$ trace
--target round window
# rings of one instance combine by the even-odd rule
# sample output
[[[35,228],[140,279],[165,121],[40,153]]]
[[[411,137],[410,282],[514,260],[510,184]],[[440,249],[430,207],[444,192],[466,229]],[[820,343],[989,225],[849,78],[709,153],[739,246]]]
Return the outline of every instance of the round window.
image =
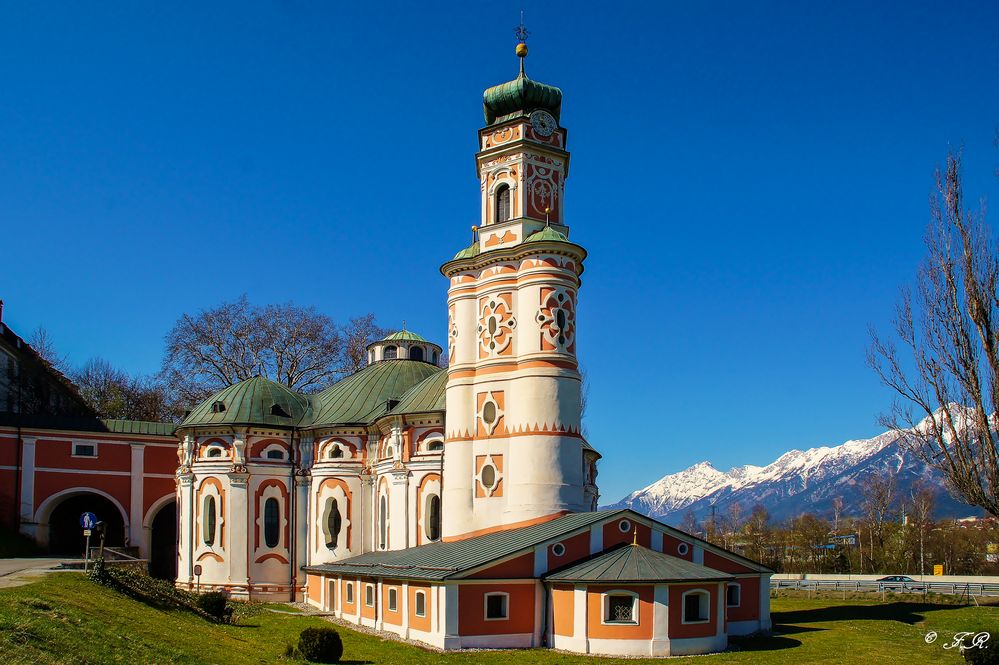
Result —
[[[496,403],[492,401],[488,401],[484,403],[482,410],[482,418],[485,423],[491,425],[496,422]]]
[[[552,546],[552,552],[555,556],[559,556],[559,557],[564,555],[566,550],[565,545],[561,543],[557,543]]]
[[[688,554],[689,550],[689,545],[686,543],[680,542],[677,547],[677,551],[679,555],[684,556]]]
[[[496,468],[490,464],[485,464],[480,471],[480,478],[483,485],[488,488],[493,488],[496,483]]]
[[[630,531],[632,527],[632,523],[626,519],[619,522],[618,527],[621,532],[626,533]]]

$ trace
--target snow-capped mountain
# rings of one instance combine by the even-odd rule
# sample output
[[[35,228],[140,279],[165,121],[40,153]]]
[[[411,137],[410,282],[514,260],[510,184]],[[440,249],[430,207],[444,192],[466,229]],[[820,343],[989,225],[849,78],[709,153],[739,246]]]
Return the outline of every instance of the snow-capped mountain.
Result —
[[[921,480],[938,491],[935,512],[938,517],[962,517],[982,513],[955,500],[944,491],[941,477],[902,445],[895,432],[887,432],[871,439],[846,441],[842,445],[789,451],[767,466],[740,466],[723,473],[706,460],[680,472],[668,475],[608,507],[613,508],[628,507],[672,524],[679,524],[689,510],[701,521],[714,509],[719,517],[726,515],[736,503],[746,516],[756,504],[762,505],[773,519],[780,520],[807,512],[832,517],[835,497],[843,497],[843,516],[855,515],[860,512],[863,500],[860,487],[867,476],[891,471],[897,474],[897,497],[908,497],[915,484]]]

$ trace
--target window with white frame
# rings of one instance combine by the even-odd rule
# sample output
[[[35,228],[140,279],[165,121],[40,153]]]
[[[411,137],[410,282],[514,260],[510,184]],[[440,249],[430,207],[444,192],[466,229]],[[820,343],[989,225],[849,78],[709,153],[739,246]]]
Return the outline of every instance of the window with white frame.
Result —
[[[709,620],[710,596],[706,590],[694,590],[685,592],[682,597],[682,623],[686,624],[693,623],[707,623]]]
[[[72,448],[72,457],[89,457],[93,458],[97,457],[97,443],[78,443],[74,442]]]
[[[504,620],[509,618],[509,594],[502,592],[493,592],[485,594],[484,600],[485,620]]]
[[[352,582],[347,582],[345,590],[345,602],[348,604],[353,604],[354,600],[354,596],[353,592],[354,590]]]
[[[221,458],[223,455],[223,449],[218,446],[209,446],[205,452],[205,458]]]
[[[611,591],[603,595],[603,622],[619,624],[638,624],[638,594],[626,591]]]
[[[726,603],[727,607],[738,607],[741,603],[741,585],[738,583],[728,583],[726,590]]]
[[[374,607],[374,602],[375,590],[374,585],[370,584],[365,585],[365,605],[368,607]]]
[[[203,539],[204,544],[210,547],[214,545],[216,540],[217,520],[217,508],[216,497],[213,495],[209,495],[204,498],[202,517]]]
[[[419,617],[426,617],[426,594],[422,591],[417,591],[415,594],[415,615]]]
[[[395,588],[389,588],[388,593],[388,611],[396,612],[398,607],[398,590]]]

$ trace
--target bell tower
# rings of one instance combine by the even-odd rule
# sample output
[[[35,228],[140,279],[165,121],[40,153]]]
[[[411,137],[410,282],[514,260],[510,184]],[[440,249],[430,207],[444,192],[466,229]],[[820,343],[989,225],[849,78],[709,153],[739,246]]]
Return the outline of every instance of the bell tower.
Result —
[[[443,510],[443,538],[449,540],[525,525],[596,507],[595,463],[599,456],[581,435],[581,382],[576,355],[576,310],[585,250],[568,239],[569,230],[564,221],[564,183],[568,173],[567,131],[560,124],[562,93],[558,88],[528,79],[524,65],[528,50],[522,39],[517,48],[521,71],[515,80],[487,89],[483,97],[485,125],[480,131],[476,166],[481,188],[481,217],[474,243],[441,267],[449,281],[448,304],[449,363],[446,402]]]

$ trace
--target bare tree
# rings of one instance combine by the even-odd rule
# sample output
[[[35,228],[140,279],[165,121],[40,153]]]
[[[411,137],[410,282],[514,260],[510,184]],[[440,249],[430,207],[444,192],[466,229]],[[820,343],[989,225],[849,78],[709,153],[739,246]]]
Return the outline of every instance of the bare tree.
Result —
[[[934,494],[930,487],[922,483],[918,483],[912,490],[909,505],[912,526],[917,529],[919,553],[919,575],[925,575],[925,538],[930,525],[935,502]]]
[[[864,498],[862,509],[871,535],[870,544],[870,557],[872,564],[872,569],[883,562],[884,558],[885,532],[886,523],[890,520],[895,499],[897,483],[897,475],[889,469],[882,473],[871,473],[864,478],[861,485],[861,492]],[[875,547],[876,546],[879,560],[875,561]]]
[[[125,372],[114,367],[106,360],[96,358],[90,360],[72,374],[72,378],[79,388],[81,395],[101,418],[158,421],[174,420],[178,415],[169,402],[166,391],[160,383],[148,377],[131,377]]]
[[[39,356],[55,369],[65,375],[70,373],[70,364],[67,356],[59,354],[55,346],[54,340],[44,327],[39,326],[32,334],[28,341],[29,344]]]
[[[974,213],[964,207],[960,154],[949,154],[944,170],[936,173],[936,190],[931,198],[931,222],[926,234],[927,255],[918,274],[916,295],[904,290],[896,311],[894,330],[909,358],[904,359],[893,341],[882,338],[872,329],[868,363],[901,398],[882,422],[897,433],[925,462],[943,472],[955,496],[999,518],[999,454],[997,448],[996,414],[999,410],[999,255],[981,205]]]
[[[384,330],[376,326],[372,314],[353,319],[345,326],[338,325],[329,317],[316,311],[314,307],[303,307],[290,303],[261,306],[251,305],[245,297],[193,315],[183,314],[166,337],[167,347],[161,375],[178,402],[190,405],[202,400],[218,389],[255,376],[264,376],[301,392],[317,392],[363,366],[366,357],[364,350],[369,342],[384,335]]]
[[[698,522],[694,513],[692,510],[688,509],[685,513],[682,521],[680,527],[681,530],[689,534],[696,536],[699,532],[699,527]]]
[[[839,530],[840,521],[844,507],[844,500],[842,496],[835,496],[832,502],[834,517],[833,531],[838,534]]]
[[[388,334],[388,330],[377,326],[374,315],[370,313],[363,316],[350,319],[347,325],[341,326],[340,333],[343,345],[343,363],[340,369],[343,374],[349,375],[359,370],[365,366],[367,359],[366,351],[368,344],[384,337]]]

